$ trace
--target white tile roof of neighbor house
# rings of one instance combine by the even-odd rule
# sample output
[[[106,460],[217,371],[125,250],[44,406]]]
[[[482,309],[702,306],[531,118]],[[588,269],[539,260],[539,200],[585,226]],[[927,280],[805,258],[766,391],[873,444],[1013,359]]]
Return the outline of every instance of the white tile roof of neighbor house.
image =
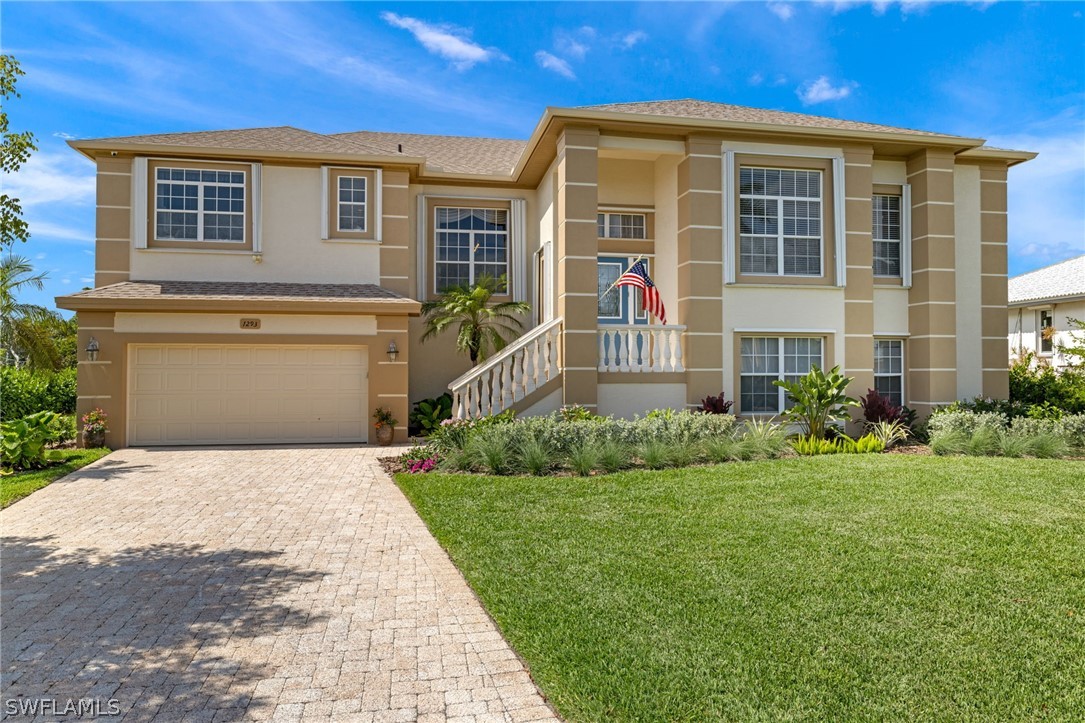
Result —
[[[1008,280],[1009,300],[1010,305],[1031,301],[1054,300],[1061,298],[1085,297],[1085,253],[1083,255],[1030,272],[1013,277]]]

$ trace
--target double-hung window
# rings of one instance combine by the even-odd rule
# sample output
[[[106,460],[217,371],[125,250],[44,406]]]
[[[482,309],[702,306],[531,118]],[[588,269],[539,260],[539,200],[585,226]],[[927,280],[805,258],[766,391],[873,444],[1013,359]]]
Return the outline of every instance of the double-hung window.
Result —
[[[341,232],[357,232],[362,233],[367,232],[368,176],[337,175],[337,230]]]
[[[506,280],[498,289],[502,291],[507,290],[507,279],[509,268],[509,211],[505,209],[437,206],[435,210],[435,289],[438,293],[455,286],[474,284],[485,276]]]
[[[597,214],[598,238],[629,239],[646,239],[646,215],[638,213],[618,213],[602,212]]]
[[[875,276],[901,278],[902,228],[902,197],[898,195],[887,195],[877,194],[872,198],[873,272]]]
[[[742,167],[739,173],[739,226],[740,236],[739,265],[740,273],[751,275],[822,276],[823,240],[822,171]]]
[[[903,406],[903,386],[904,374],[903,341],[898,339],[875,339],[874,344],[874,376],[875,390],[880,395],[887,398],[895,405]]]
[[[740,342],[740,409],[742,413],[765,413],[778,414],[789,406],[785,391],[772,383],[777,380],[794,381],[809,372],[813,366],[823,367],[823,338],[816,337],[741,337]]]
[[[160,167],[154,168],[155,196],[154,239],[158,241],[229,243],[245,244],[246,240],[246,175],[245,171]]]

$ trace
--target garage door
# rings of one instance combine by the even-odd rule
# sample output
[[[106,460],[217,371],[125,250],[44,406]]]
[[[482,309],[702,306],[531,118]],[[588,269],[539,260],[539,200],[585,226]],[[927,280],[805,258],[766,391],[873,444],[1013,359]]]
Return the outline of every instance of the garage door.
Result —
[[[329,442],[365,442],[367,433],[367,347],[341,346],[170,344],[138,344],[129,346],[129,445],[137,446],[201,444],[240,444]]]

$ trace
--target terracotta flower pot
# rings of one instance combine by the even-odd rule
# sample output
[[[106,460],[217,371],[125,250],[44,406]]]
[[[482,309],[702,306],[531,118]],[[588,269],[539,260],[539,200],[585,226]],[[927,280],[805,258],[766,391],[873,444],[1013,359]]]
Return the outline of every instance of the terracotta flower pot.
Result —
[[[389,446],[393,443],[394,435],[394,427],[386,424],[376,428],[376,436],[379,446]]]

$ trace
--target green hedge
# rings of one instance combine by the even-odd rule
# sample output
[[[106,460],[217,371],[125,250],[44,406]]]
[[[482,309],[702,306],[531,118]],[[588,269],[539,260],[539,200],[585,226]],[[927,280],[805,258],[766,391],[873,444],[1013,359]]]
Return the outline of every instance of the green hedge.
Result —
[[[46,373],[8,367],[0,367],[0,419],[8,420],[20,418],[41,411],[52,411],[65,414],[75,413],[77,395],[76,368],[66,369],[53,373]]]

